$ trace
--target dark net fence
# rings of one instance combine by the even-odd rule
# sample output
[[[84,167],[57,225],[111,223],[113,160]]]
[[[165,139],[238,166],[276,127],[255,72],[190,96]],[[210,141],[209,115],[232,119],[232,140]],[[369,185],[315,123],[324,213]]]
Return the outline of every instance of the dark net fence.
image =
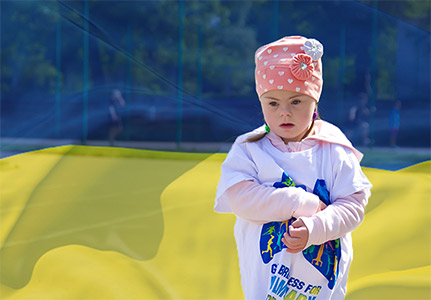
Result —
[[[319,110],[323,118],[341,127],[357,146],[430,147],[430,58],[429,1],[142,1],[1,1],[1,136],[3,140],[23,139],[74,140],[87,145],[95,141],[115,142],[172,142],[179,146],[183,143],[230,143],[237,135],[261,125],[263,120],[258,99],[254,89],[254,51],[261,45],[287,35],[302,35],[320,40],[326,49],[323,57],[324,85]],[[390,134],[399,124],[399,133],[394,142]]]

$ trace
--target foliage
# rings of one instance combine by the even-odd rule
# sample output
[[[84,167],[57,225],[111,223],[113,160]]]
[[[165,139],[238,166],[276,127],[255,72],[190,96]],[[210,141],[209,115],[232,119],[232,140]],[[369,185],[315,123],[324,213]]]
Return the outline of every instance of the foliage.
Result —
[[[426,31],[430,32],[430,20],[431,2],[427,0],[405,0],[401,1],[393,0],[380,1],[374,0],[359,0],[362,2],[370,6],[377,5],[378,9],[389,14],[413,24],[421,28]]]
[[[93,84],[123,84],[129,72],[133,85],[147,88],[154,91],[166,91],[166,83],[148,71],[148,67],[175,84],[178,78],[179,24],[183,20],[182,63],[185,90],[194,95],[202,92],[213,97],[234,95],[249,96],[253,91],[253,73],[249,73],[253,66],[253,55],[256,48],[265,41],[256,34],[260,31],[256,26],[275,26],[272,31],[288,34],[298,32],[304,35],[324,35],[319,23],[328,21],[336,14],[329,6],[339,4],[318,2],[305,4],[292,1],[279,3],[279,24],[268,24],[273,16],[273,4],[269,1],[184,1],[184,15],[180,17],[178,1],[159,1],[89,1],[90,36],[90,77]],[[25,86],[29,89],[44,89],[54,94],[56,81],[56,42],[61,43],[61,68],[63,89],[77,90],[81,87],[82,59],[82,30],[76,27],[84,26],[85,20],[82,1],[55,2],[51,1],[3,1],[2,6],[2,92],[19,92],[18,86]],[[380,69],[377,79],[377,85],[383,98],[392,97],[394,68],[392,63],[396,50],[396,27],[390,22],[380,23],[379,44],[378,65]],[[379,3],[379,8],[421,24],[429,19],[429,1],[385,1]],[[337,77],[338,71],[336,67],[326,70],[331,83]],[[57,41],[56,28],[61,24],[61,40]],[[329,54],[328,61],[336,61],[338,55]],[[204,74],[201,87],[197,76]],[[343,81],[347,84],[354,79],[350,76]]]
[[[246,99],[258,99],[254,90],[254,52],[259,46],[286,35],[301,35],[317,38],[325,46],[323,97],[336,99],[333,103],[354,102],[357,94],[366,90],[367,78],[372,75],[375,101],[393,99],[405,94],[403,100],[416,99],[420,102],[429,103],[429,70],[424,70],[423,65],[429,65],[429,1],[297,1],[258,0],[252,1],[185,1],[179,0],[141,1],[67,1],[20,1],[4,0],[0,3],[1,13],[1,95],[2,115],[19,120],[38,113],[57,114],[65,107],[54,107],[55,99],[74,104],[66,114],[79,114],[82,110],[83,88],[87,87],[90,93],[89,103],[106,110],[106,102],[112,90],[117,88],[124,92],[129,103],[141,105],[139,112],[148,110],[148,106],[165,96],[174,102],[181,93],[185,98],[212,104],[234,113],[243,108],[241,104]],[[417,58],[418,63],[400,67],[400,58],[404,55]],[[422,80],[410,91],[409,73]],[[403,54],[399,46],[404,43],[412,44]],[[256,115],[252,106],[246,114]],[[377,16],[377,26],[373,27],[373,16]],[[327,109],[329,121],[333,109]],[[406,82],[405,87],[398,84],[400,80]],[[88,41],[88,57],[84,47]],[[8,123],[8,127],[15,127],[16,123]],[[88,3],[88,17],[84,8]],[[376,68],[371,67],[375,58]],[[408,27],[407,31],[399,30]]]

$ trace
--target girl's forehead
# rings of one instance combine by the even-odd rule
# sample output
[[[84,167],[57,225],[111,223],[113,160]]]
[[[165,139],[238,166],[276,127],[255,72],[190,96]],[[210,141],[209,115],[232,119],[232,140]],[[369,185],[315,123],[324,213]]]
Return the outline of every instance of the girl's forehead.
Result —
[[[262,95],[259,99],[266,99],[285,100],[289,100],[295,98],[300,98],[303,100],[308,100],[311,102],[315,102],[315,100],[309,96],[299,93],[287,90],[270,90]]]

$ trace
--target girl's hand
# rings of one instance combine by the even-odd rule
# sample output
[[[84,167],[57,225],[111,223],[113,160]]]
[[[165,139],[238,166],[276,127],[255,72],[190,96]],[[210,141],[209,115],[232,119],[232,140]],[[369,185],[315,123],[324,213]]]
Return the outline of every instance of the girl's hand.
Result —
[[[297,253],[305,249],[305,247],[308,241],[309,233],[308,229],[305,225],[302,220],[298,219],[292,223],[289,227],[289,234],[285,233],[282,239],[283,243],[289,248],[285,250],[290,253]]]
[[[318,211],[317,209],[316,213],[317,213],[324,210],[327,206],[323,201],[319,201]]]

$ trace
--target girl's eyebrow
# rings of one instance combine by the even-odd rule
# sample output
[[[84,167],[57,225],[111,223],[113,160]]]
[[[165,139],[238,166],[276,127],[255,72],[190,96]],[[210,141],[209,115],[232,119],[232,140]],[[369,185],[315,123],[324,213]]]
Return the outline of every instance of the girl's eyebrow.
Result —
[[[269,100],[273,100],[280,101],[279,99],[269,96],[265,96],[264,98]]]

